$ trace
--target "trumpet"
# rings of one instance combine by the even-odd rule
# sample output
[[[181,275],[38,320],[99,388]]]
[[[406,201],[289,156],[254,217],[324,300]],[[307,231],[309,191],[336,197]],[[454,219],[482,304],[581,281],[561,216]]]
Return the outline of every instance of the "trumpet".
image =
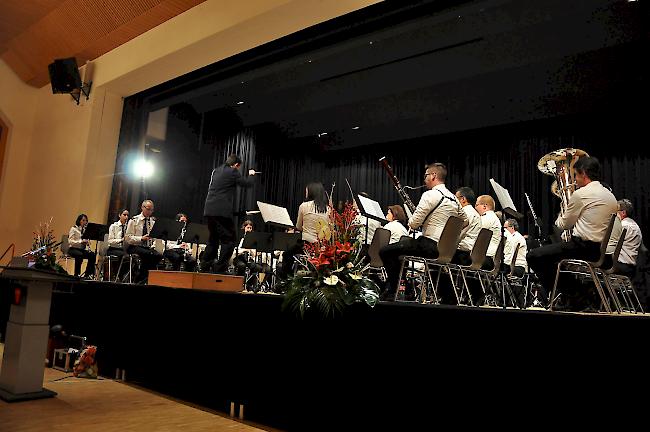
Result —
[[[551,187],[551,192],[561,199],[560,208],[560,215],[563,216],[566,212],[571,195],[575,192],[576,188],[575,171],[574,166],[580,157],[589,157],[588,153],[583,150],[571,148],[564,148],[549,153],[540,159],[537,164],[538,168],[542,173],[553,176],[555,179]],[[563,231],[562,238],[565,242],[571,240],[572,230],[568,229]]]

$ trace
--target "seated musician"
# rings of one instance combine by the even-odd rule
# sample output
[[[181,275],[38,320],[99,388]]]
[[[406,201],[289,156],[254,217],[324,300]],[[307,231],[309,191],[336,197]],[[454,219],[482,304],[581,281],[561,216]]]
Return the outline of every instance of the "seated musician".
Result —
[[[455,194],[461,204],[462,208],[468,219],[469,223],[461,232],[459,245],[452,262],[466,266],[471,264],[471,259],[470,255],[475,243],[481,228],[481,217],[475,208],[476,200],[476,194],[470,187],[459,187]]]
[[[278,271],[279,278],[286,278],[292,273],[294,261],[294,255],[301,254],[304,242],[312,243],[318,241],[318,235],[323,225],[327,225],[329,212],[328,209],[329,200],[322,183],[316,182],[307,185],[305,192],[305,201],[299,206],[296,226],[297,230],[302,232],[302,242],[286,251],[284,251],[282,265]]]
[[[401,205],[394,205],[389,207],[385,218],[389,221],[383,228],[388,230],[392,233],[388,244],[397,243],[404,236],[408,236],[408,221],[405,213]]]
[[[250,220],[245,220],[241,227],[243,234],[237,246],[233,252],[232,261],[237,275],[244,275],[248,264],[254,260],[256,253],[256,249],[246,249],[242,247],[245,238],[247,234],[254,231],[254,223]]]
[[[109,225],[109,233],[108,240],[109,246],[107,251],[107,255],[115,256],[120,258],[125,254],[124,249],[124,240],[129,218],[129,211],[125,209],[119,213],[119,220]]]
[[[599,161],[593,157],[581,157],[574,165],[576,185],[577,189],[571,196],[566,208],[555,221],[555,225],[562,230],[572,229],[572,235],[570,240],[543,246],[530,251],[526,258],[531,269],[536,273],[540,280],[542,289],[538,296],[546,302],[553,286],[559,261],[570,258],[592,261],[597,261],[600,255],[600,245],[607,231],[611,214],[616,213],[618,207],[616,197],[600,183],[601,174]]]
[[[196,261],[192,255],[190,245],[184,241],[184,238],[187,226],[189,222],[187,215],[183,213],[178,213],[175,218],[177,222],[184,224],[178,239],[174,241],[166,241],[165,250],[163,256],[171,262],[172,266],[172,271],[180,271],[181,263],[184,263],[184,271],[193,272],[196,266]]]
[[[494,199],[488,195],[482,195],[477,198],[475,207],[481,218],[481,228],[489,229],[492,233],[485,260],[482,268],[486,270],[490,270],[494,268],[494,258],[501,240],[502,234],[501,227],[502,229],[501,221],[494,211],[495,203]]]
[[[505,228],[504,234],[505,238],[503,268],[506,273],[510,273],[511,269],[510,266],[516,250],[517,252],[517,257],[515,263],[513,275],[522,278],[527,271],[528,265],[526,261],[527,247],[526,239],[523,236],[518,230],[519,226],[518,222],[514,219],[511,218],[506,220],[503,227]]]
[[[615,270],[617,274],[622,274],[632,278],[635,274],[636,270],[637,259],[642,242],[642,234],[639,225],[631,218],[634,214],[634,208],[631,201],[627,199],[618,200],[618,209],[617,216],[621,219],[622,228],[627,229],[626,235],[618,259],[617,263],[615,263]]]
[[[411,229],[417,229],[421,227],[423,231],[423,235],[416,239],[410,238],[388,245],[380,250],[380,255],[384,264],[388,277],[385,287],[380,299],[389,301],[393,299],[397,288],[401,263],[399,257],[405,255],[417,256],[427,258],[436,258],[438,254],[437,243],[448,218],[453,215],[461,218],[467,225],[468,219],[456,197],[446,187],[444,183],[447,175],[447,170],[444,164],[434,163],[426,166],[424,181],[428,190],[422,195],[415,211],[407,223]],[[407,298],[414,294],[406,292]]]
[[[89,239],[82,239],[85,228],[88,223],[88,217],[84,214],[80,214],[75,221],[75,225],[71,227],[68,238],[69,246],[68,255],[74,258],[74,276],[79,276],[84,258],[87,259],[87,265],[83,276],[86,278],[92,278],[95,273],[96,254],[89,249]]]
[[[155,221],[152,215],[154,211],[154,203],[150,200],[144,200],[141,205],[141,213],[132,218],[127,225],[125,240],[127,244],[127,252],[131,254],[137,254],[141,261],[141,266],[136,278],[136,283],[142,283],[146,282],[150,270],[155,269],[162,258],[162,254],[156,251],[153,246],[153,242],[149,234],[155,223]]]

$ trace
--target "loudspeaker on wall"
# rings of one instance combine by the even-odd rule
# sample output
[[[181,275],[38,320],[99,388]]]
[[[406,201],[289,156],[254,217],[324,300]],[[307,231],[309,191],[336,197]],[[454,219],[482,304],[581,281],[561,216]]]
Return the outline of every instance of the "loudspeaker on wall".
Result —
[[[73,90],[82,88],[82,83],[77,64],[76,59],[74,58],[57,59],[48,66],[49,74],[53,93],[71,93]]]

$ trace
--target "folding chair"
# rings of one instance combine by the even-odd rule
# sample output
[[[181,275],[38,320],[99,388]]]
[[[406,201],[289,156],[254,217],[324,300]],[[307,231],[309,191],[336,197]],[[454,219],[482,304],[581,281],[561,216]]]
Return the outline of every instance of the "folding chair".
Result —
[[[484,302],[492,302],[495,307],[497,302],[492,295],[488,295],[485,285],[481,276],[482,274],[481,269],[485,261],[487,252],[492,235],[492,231],[486,228],[482,228],[479,233],[470,254],[472,263],[468,266],[449,264],[450,271],[456,270],[458,278],[462,279],[461,296],[463,292],[467,294],[470,306],[474,306],[474,302],[471,295],[467,281],[467,276],[473,276],[479,281],[483,294],[483,298]],[[460,306],[461,304],[461,298],[456,294]]]
[[[555,303],[559,277],[561,273],[566,273],[589,278],[594,282],[602,306],[607,313],[612,313],[612,308],[605,292],[605,287],[609,293],[613,304],[618,313],[622,311],[617,296],[606,281],[604,288],[598,273],[605,261],[606,251],[613,227],[616,214],[612,214],[604,237],[601,242],[599,259],[594,262],[576,259],[565,259],[560,261],[557,266],[556,276],[550,299],[549,310],[552,310]]]
[[[626,227],[622,232],[612,257],[612,266],[608,269],[599,269],[598,273],[603,277],[605,283],[609,286],[611,291],[619,294],[625,304],[624,311],[635,313],[645,313],[636,291],[629,277],[616,274],[616,267],[627,231]],[[630,294],[634,295],[634,302],[633,300]]]

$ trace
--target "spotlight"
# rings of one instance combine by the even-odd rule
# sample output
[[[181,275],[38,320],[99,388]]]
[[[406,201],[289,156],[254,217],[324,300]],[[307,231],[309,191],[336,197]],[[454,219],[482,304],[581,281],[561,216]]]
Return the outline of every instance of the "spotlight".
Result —
[[[134,163],[133,168],[133,172],[136,177],[147,178],[151,176],[154,172],[154,168],[152,163],[144,159],[140,159]]]

